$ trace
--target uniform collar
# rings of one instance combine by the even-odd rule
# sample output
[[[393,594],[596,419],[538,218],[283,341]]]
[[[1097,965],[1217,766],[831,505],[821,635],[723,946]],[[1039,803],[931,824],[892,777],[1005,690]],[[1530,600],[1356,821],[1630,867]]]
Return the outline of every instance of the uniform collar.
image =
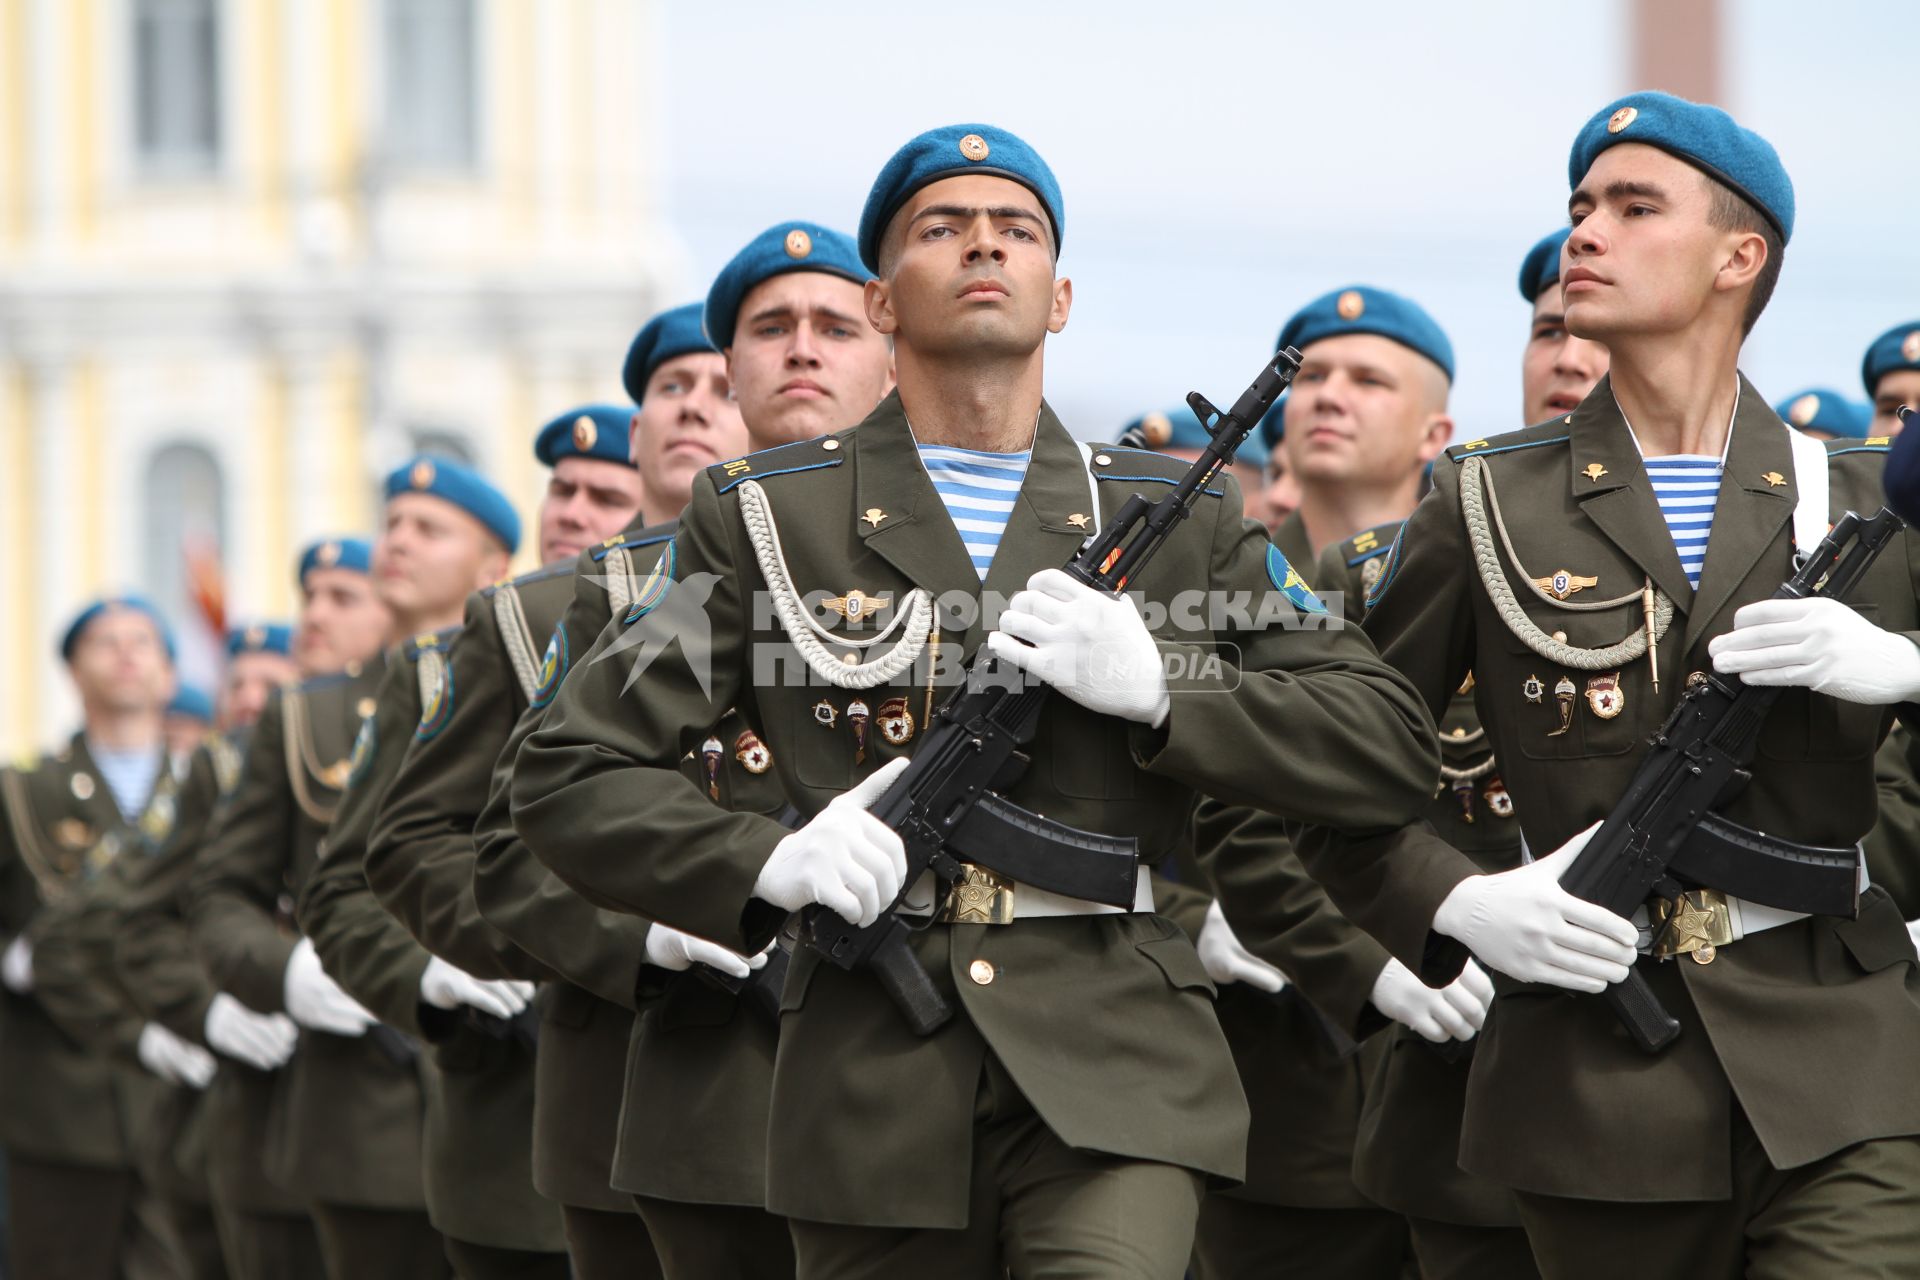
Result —
[[[1569,417],[1568,480],[1571,496],[1585,514],[1682,610],[1690,612],[1693,593],[1643,465],[1638,447],[1612,393],[1610,377],[1604,377]]]
[[[1800,493],[1794,471],[1789,431],[1754,387],[1742,375],[1740,393],[1700,583],[1685,632],[1684,645],[1690,650],[1774,543],[1791,518]],[[1783,562],[1782,580],[1790,569]]]

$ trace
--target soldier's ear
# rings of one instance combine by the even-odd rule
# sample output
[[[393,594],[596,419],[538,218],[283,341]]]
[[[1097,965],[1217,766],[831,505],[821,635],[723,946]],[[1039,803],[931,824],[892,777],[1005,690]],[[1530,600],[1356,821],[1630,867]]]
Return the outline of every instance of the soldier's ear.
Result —
[[[889,337],[897,331],[897,322],[891,300],[890,281],[870,279],[864,285],[864,306],[869,323],[878,332]]]
[[[1071,308],[1073,292],[1071,279],[1059,276],[1054,282],[1053,291],[1053,303],[1048,320],[1048,332],[1058,334],[1066,327]]]
[[[1422,464],[1430,464],[1435,461],[1451,440],[1455,429],[1454,421],[1448,413],[1435,413],[1430,417],[1423,431],[1418,456]]]

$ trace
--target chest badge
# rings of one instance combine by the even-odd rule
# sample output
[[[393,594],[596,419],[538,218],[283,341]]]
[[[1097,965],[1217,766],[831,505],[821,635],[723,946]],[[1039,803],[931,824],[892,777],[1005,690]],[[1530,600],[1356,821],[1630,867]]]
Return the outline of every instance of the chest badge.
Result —
[[[915,731],[915,722],[904,697],[894,697],[883,701],[880,705],[876,721],[883,739],[892,746],[902,746],[911,740]]]
[[[723,747],[719,738],[710,736],[703,743],[701,750],[709,798],[717,803],[720,799],[719,769],[723,754]]]
[[[766,773],[771,765],[771,752],[754,732],[750,730],[740,734],[735,743],[735,757],[749,773],[757,775]]]
[[[1585,589],[1597,587],[1597,576],[1586,576],[1577,574],[1562,568],[1547,576],[1534,579],[1535,585],[1552,595],[1555,599],[1563,601]]]
[[[1509,819],[1513,816],[1514,808],[1510,795],[1498,775],[1493,775],[1487,783],[1483,793],[1489,811],[1499,818]]]
[[[843,596],[830,597],[826,602],[828,608],[849,623],[857,625],[891,606],[891,597],[882,595],[869,595],[855,588]]]
[[[1607,468],[1596,462],[1588,464],[1583,470],[1583,474],[1591,481],[1596,481],[1608,474]]]
[[[888,514],[878,507],[867,509],[861,518],[872,527],[876,528],[888,518]]]
[[[818,724],[825,728],[830,729],[834,728],[837,722],[838,714],[837,710],[830,702],[823,698],[812,707],[812,716]]]
[[[1592,712],[1601,719],[1610,720],[1618,716],[1625,708],[1624,693],[1620,687],[1620,673],[1616,672],[1609,675],[1591,677],[1588,681],[1586,697]]]
[[[1576,688],[1573,679],[1564,675],[1555,683],[1554,692],[1560,712],[1560,726],[1549,732],[1548,736],[1561,736],[1567,733],[1571,728]]]
[[[1529,676],[1523,683],[1522,690],[1523,696],[1527,702],[1536,704],[1543,703],[1545,688],[1542,679],[1535,674]]]

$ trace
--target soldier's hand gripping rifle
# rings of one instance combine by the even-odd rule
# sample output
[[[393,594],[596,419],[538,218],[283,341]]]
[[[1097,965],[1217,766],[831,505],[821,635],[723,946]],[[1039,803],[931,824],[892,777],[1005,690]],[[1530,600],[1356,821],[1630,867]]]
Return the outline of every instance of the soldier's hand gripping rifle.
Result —
[[[1022,776],[1030,760],[1022,751],[1033,735],[1050,688],[989,657],[983,646],[958,684],[936,710],[909,765],[870,812],[902,837],[907,869],[901,892],[874,924],[863,928],[820,906],[807,908],[807,942],[839,967],[871,969],[918,1035],[932,1034],[953,1012],[909,948],[908,927],[897,909],[929,869],[941,890],[950,891],[967,878],[966,862],[1035,889],[1123,908],[1133,906],[1139,869],[1135,840],[1083,831],[1027,811],[1001,794]],[[1152,557],[1293,378],[1301,359],[1289,347],[1275,354],[1226,414],[1195,392],[1186,399],[1212,438],[1181,481],[1156,503],[1135,494],[1070,560],[1065,571],[1087,585],[1118,595]]]
[[[1570,865],[1560,884],[1571,893],[1628,918],[1651,897],[1677,898],[1686,889],[1706,887],[1786,910],[1851,917],[1858,913],[1857,850],[1806,846],[1745,828],[1712,811],[1746,787],[1760,729],[1781,688],[1749,685],[1732,675],[1707,674],[1688,685],[1613,811]],[[1771,598],[1846,597],[1881,551],[1905,525],[1885,507],[1868,520],[1848,511]],[[1671,1044],[1681,1030],[1637,968],[1603,995],[1642,1049],[1655,1054]]]

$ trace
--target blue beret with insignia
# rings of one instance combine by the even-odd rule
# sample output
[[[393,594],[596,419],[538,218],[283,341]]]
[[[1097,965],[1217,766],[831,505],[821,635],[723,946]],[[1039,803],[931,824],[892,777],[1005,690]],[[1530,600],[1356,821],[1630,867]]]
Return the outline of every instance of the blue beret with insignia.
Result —
[[[1169,449],[1204,449],[1212,439],[1209,433],[1189,406],[1183,403],[1175,407],[1142,415],[1129,421],[1122,434],[1135,433],[1142,442],[1141,447],[1157,451]]]
[[[1444,331],[1422,307],[1401,295],[1362,284],[1328,292],[1296,312],[1281,330],[1276,350],[1290,346],[1304,351],[1309,344],[1328,338],[1350,334],[1373,334],[1400,343],[1437,364],[1451,383],[1455,371],[1453,347]]]
[[[1536,301],[1539,295],[1558,281],[1560,276],[1562,249],[1570,234],[1570,228],[1563,227],[1545,236],[1535,243],[1524,258],[1519,272],[1518,283],[1521,296],[1530,304]]]
[[[748,293],[770,278],[796,272],[816,272],[835,275],[862,286],[872,275],[862,264],[854,241],[844,233],[810,222],[782,222],[761,232],[727,263],[717,276],[706,297],[702,327],[714,347],[724,348],[733,345],[739,310]]]
[[[607,404],[591,404],[569,410],[547,423],[537,434],[534,453],[538,461],[550,468],[564,457],[585,457],[632,466],[628,445],[628,429],[634,411],[632,407]]]
[[[1920,368],[1920,319],[1891,328],[1878,337],[1869,347],[1862,364],[1862,377],[1868,397],[1876,396],[1879,380],[1889,372]]]
[[[59,647],[60,657],[71,662],[74,649],[88,627],[109,609],[126,609],[141,612],[151,620],[157,631],[170,661],[175,658],[175,646],[172,631],[154,603],[136,594],[101,598],[89,604],[78,613],[63,634]]]
[[[511,554],[517,549],[521,530],[520,518],[506,496],[472,468],[450,458],[420,455],[394,470],[386,479],[384,489],[388,500],[405,493],[418,493],[434,496],[465,511],[495,535]]]
[[[1279,444],[1284,437],[1284,416],[1288,398],[1287,393],[1283,393],[1262,418],[1256,429],[1256,433],[1262,445],[1263,455],[1270,454],[1275,446]]]
[[[622,374],[623,386],[636,405],[643,404],[647,383],[657,368],[667,361],[690,353],[715,352],[715,347],[707,338],[702,326],[702,303],[688,303],[660,313],[646,323],[632,341],[624,362]]]
[[[1569,188],[1577,188],[1600,153],[1620,143],[1641,143],[1663,150],[1729,187],[1753,204],[1773,225],[1785,243],[1791,239],[1796,205],[1791,181],[1774,147],[1758,134],[1739,125],[1726,111],[1714,106],[1696,103],[1663,92],[1641,91],[1620,98],[1597,111],[1576,135],[1569,157]]]
[[[206,690],[195,685],[181,684],[165,710],[168,715],[185,717],[211,725],[215,718],[215,707],[213,698]]]
[[[247,653],[269,653],[291,657],[293,634],[291,626],[284,623],[257,623],[248,626],[229,629],[226,639],[226,652],[230,658]]]
[[[1064,234],[1064,207],[1059,185],[1048,165],[1028,143],[1008,131],[984,124],[956,124],[923,132],[899,149],[882,168],[863,208],[858,235],[859,256],[869,270],[877,274],[880,245],[891,219],[914,193],[936,181],[968,173],[984,173],[1018,182],[1037,195],[1052,225],[1054,255],[1057,260]]]
[[[366,574],[371,572],[371,542],[362,538],[330,538],[314,542],[303,551],[298,564],[298,582],[304,586],[309,573],[316,569],[329,569],[336,568]]]
[[[1773,408],[1780,417],[1794,427],[1822,432],[1837,438],[1866,438],[1872,415],[1870,406],[1849,400],[1838,393],[1824,388],[1812,388],[1779,401]]]

